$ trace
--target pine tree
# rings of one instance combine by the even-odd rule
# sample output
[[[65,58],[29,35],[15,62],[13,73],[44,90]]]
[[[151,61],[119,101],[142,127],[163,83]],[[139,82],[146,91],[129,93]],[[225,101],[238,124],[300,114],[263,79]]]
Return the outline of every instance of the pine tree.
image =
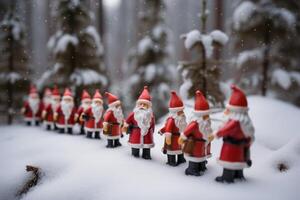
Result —
[[[16,110],[21,107],[22,100],[20,101],[26,93],[29,86],[29,70],[27,66],[27,62],[28,56],[25,49],[25,32],[24,27],[22,23],[16,15],[12,8],[5,16],[3,20],[0,24],[0,73],[1,105],[3,105],[8,117],[7,120],[8,124],[11,124],[13,120],[13,116]]]
[[[126,93],[131,95],[130,105],[138,98],[138,97],[145,84],[149,87],[152,94],[153,109],[157,117],[160,117],[167,112],[167,104],[169,96],[170,85],[172,84],[172,79],[175,75],[175,68],[167,64],[167,60],[169,55],[168,48],[169,48],[168,39],[168,35],[169,29],[165,26],[163,18],[164,12],[166,8],[165,3],[161,0],[145,0],[141,2],[142,10],[139,14],[139,30],[138,34],[140,38],[137,45],[130,53],[129,64],[131,68],[131,73],[133,73],[129,79],[129,89],[131,90]]]
[[[200,90],[203,92],[210,102],[216,105],[223,105],[224,96],[220,88],[220,70],[216,64],[217,63],[213,56],[214,52],[220,51],[221,47],[222,47],[226,44],[228,40],[228,36],[220,30],[214,30],[208,34],[206,31],[206,23],[208,16],[209,12],[206,8],[206,0],[202,0],[202,10],[200,14],[201,28],[201,32],[198,30],[193,30],[181,36],[184,40],[185,48],[190,51],[194,50],[198,57],[195,61],[183,61],[179,62],[179,69],[181,70],[183,78],[183,83],[180,89],[180,93],[184,98],[188,99],[194,97],[195,91]]]
[[[287,1],[279,0],[251,0],[241,2],[236,8],[233,14],[233,19],[232,28],[235,47],[237,51],[241,51],[236,59],[236,66],[239,72],[239,76],[235,81],[251,93],[256,93],[259,91],[264,96],[268,94],[300,104],[300,92],[299,88],[300,84],[300,69],[299,65],[300,59],[298,54],[300,47],[299,36],[300,38],[300,3],[296,0]]]
[[[107,89],[109,83],[106,75],[106,71],[103,60],[103,47],[98,33],[95,27],[91,25],[91,19],[92,13],[89,12],[81,0],[60,0],[57,9],[56,16],[59,23],[59,30],[49,39],[48,46],[54,58],[55,62],[54,66],[44,73],[42,77],[38,82],[40,87],[50,86],[54,84],[58,85],[60,87],[71,87],[75,93],[76,97],[78,98],[84,88],[90,90],[97,88],[101,89],[103,91]]]

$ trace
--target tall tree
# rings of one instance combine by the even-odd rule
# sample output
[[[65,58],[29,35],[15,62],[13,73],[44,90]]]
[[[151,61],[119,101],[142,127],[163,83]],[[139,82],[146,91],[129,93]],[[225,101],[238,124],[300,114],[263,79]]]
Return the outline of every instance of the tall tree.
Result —
[[[246,89],[251,88],[250,92],[255,93],[258,91],[264,96],[268,94],[300,104],[299,102],[300,98],[300,69],[299,65],[300,59],[298,55],[300,48],[299,35],[300,37],[300,2],[296,0],[287,1],[279,0],[248,0],[240,3],[236,8],[233,14],[232,28],[236,50],[241,51],[237,57],[236,62],[236,66],[239,72],[239,76],[236,80]]]
[[[98,33],[95,27],[91,25],[91,14],[82,1],[78,0],[60,0],[57,9],[56,16],[59,22],[59,30],[49,39],[48,46],[54,58],[55,62],[54,66],[45,72],[42,77],[38,82],[40,87],[48,86],[55,84],[61,87],[71,87],[75,93],[76,97],[78,98],[84,88],[91,90],[96,88],[100,88],[103,91],[107,89],[108,85],[108,79],[106,76],[106,69],[103,60],[103,47]]]
[[[129,89],[128,93],[130,93],[132,98],[131,103],[138,97],[144,85],[148,85],[153,97],[152,101],[155,106],[153,108],[157,116],[160,117],[167,112],[167,101],[171,83],[176,69],[168,64],[167,61],[169,54],[168,50],[169,46],[168,39],[169,30],[164,23],[164,12],[166,8],[165,3],[161,0],[143,0],[140,5],[142,6],[141,11],[139,14],[139,25],[138,36],[140,39],[136,47],[130,51],[130,55],[129,64],[133,73],[129,79]]]
[[[218,68],[216,60],[214,60],[212,55],[214,49],[219,49],[226,44],[228,40],[228,36],[220,30],[214,30],[208,34],[206,28],[206,23],[208,16],[209,12],[206,8],[206,0],[202,0],[202,10],[199,16],[200,18],[201,26],[200,27],[201,31],[197,30],[193,30],[181,36],[184,40],[185,48],[190,51],[194,50],[198,58],[194,61],[183,61],[179,62],[179,68],[182,72],[183,80],[180,90],[181,95],[185,98],[192,98],[196,90],[201,90],[205,95],[211,103],[223,105],[224,96],[220,89],[220,69]]]
[[[15,112],[14,110],[21,107],[21,103],[20,99],[22,99],[26,91],[29,86],[29,70],[27,66],[27,62],[28,56],[25,49],[25,33],[24,26],[16,15],[13,8],[5,15],[3,20],[0,24],[0,75],[1,103],[6,109],[7,117],[7,123],[11,124],[13,120],[13,115]]]

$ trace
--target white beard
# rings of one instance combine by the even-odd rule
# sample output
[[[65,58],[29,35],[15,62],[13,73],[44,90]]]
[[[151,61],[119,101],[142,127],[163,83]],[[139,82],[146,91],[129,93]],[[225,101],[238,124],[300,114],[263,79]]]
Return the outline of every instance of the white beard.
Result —
[[[114,117],[117,119],[118,123],[122,124],[122,123],[124,119],[123,111],[122,111],[121,107],[117,108],[115,107],[111,107],[105,112],[111,111],[109,110],[113,111]]]
[[[61,104],[62,111],[66,120],[68,120],[70,117],[72,112],[73,106],[74,108],[74,104],[73,102],[69,103],[67,103],[64,101],[62,101]]]
[[[39,109],[40,99],[32,98],[30,96],[28,100],[29,104],[29,105],[32,111],[33,115],[35,115],[38,111]]]
[[[212,134],[213,131],[211,127],[211,123],[210,119],[204,120],[202,116],[198,116],[194,114],[193,113],[191,120],[191,121],[195,121],[197,122],[199,127],[199,131],[203,134],[203,138],[206,140],[207,140],[209,135]]]
[[[97,106],[96,104],[92,103],[91,108],[92,106],[92,112],[95,119],[95,122],[98,123],[102,116],[103,110],[103,106]]]
[[[45,105],[46,106],[50,105],[52,101],[51,97],[45,97],[44,96],[43,101]]]
[[[53,112],[57,112],[56,111],[60,103],[56,101],[52,100],[51,103],[51,105]]]
[[[134,111],[134,119],[135,119],[137,123],[139,128],[141,129],[141,135],[144,136],[147,134],[151,124],[152,114],[152,109],[150,108],[146,109],[148,110],[141,109],[137,107],[135,107],[133,113]]]
[[[229,115],[226,116],[227,120],[226,121],[230,120],[230,119],[239,121],[241,126],[241,128],[243,132],[246,137],[252,137],[250,138],[254,139],[254,135],[255,131],[252,121],[248,114],[248,112],[237,112],[231,111]]]
[[[85,112],[88,108],[89,108],[90,104],[84,103],[82,103],[81,106]]]
[[[174,113],[175,112],[170,112],[169,114],[169,118],[170,117],[174,118],[176,127],[178,128],[180,133],[182,133],[186,127],[187,126],[186,117],[187,116],[183,115],[178,116],[176,112]]]

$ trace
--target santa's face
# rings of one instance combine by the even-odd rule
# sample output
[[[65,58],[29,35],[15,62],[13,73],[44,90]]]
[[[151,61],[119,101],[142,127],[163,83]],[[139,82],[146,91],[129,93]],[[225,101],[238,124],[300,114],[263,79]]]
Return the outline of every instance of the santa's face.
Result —
[[[40,100],[38,96],[38,94],[31,94],[28,99],[29,105],[34,115],[35,114],[36,114],[39,108]]]
[[[52,95],[46,95],[43,97],[43,101],[45,105],[47,105],[51,104],[52,99],[51,96]]]
[[[177,127],[178,127],[180,132],[184,132],[183,131],[187,125],[185,113],[182,111],[178,111],[174,117],[175,121],[176,128]]]
[[[96,122],[98,122],[101,118],[103,111],[103,105],[101,101],[97,100],[93,100],[92,104],[91,104],[93,116],[94,116]]]
[[[111,107],[112,112],[113,110],[114,115],[118,122],[118,123],[122,123],[124,118],[124,117],[121,105],[120,103],[117,104]]]
[[[150,105],[146,103],[142,102],[138,102],[136,106],[137,107],[141,109],[147,110],[148,108],[149,110]]]
[[[61,101],[61,106],[63,113],[65,117],[65,118],[69,119],[70,116],[72,112],[73,106],[74,108],[74,103],[73,98],[69,98],[70,97],[66,98],[62,98],[64,99]]]
[[[137,104],[137,105],[134,110],[134,118],[136,121],[138,125],[141,130],[141,134],[144,135],[146,135],[151,124],[152,114],[152,110],[151,106],[147,105],[148,108],[145,107],[147,106]],[[141,104],[143,104],[142,102]]]
[[[82,101],[81,104],[81,105],[83,108],[85,110],[91,106],[92,102],[90,99],[86,99]]]

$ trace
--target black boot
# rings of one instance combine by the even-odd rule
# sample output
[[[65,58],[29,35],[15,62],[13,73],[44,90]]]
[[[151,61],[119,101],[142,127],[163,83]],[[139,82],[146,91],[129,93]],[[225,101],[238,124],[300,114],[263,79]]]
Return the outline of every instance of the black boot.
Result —
[[[35,121],[35,126],[39,126],[40,122],[39,124],[39,121]]]
[[[109,139],[107,139],[107,143],[106,148],[113,148],[114,147],[113,144],[113,140]]]
[[[87,133],[86,137],[88,138],[92,138],[92,132],[91,131],[87,131]]]
[[[57,131],[58,129],[57,125],[55,123],[54,125],[54,130]]]
[[[206,167],[206,161],[202,161],[204,162],[200,162],[199,165],[199,171],[205,172],[207,168]]]
[[[224,181],[228,183],[233,183],[234,181],[235,170],[232,170],[226,169],[224,167],[222,176],[216,177],[215,181],[216,180],[218,182],[224,182]]]
[[[139,149],[137,148],[132,148],[132,156],[137,157],[139,157]]]
[[[119,140],[120,139],[115,139],[114,142],[114,147],[122,146],[122,145]]]
[[[31,122],[29,121],[27,121],[26,124],[27,126],[31,126]]]
[[[183,154],[179,154],[177,157],[177,165],[180,165],[181,163],[185,163],[186,161]]]
[[[151,156],[150,149],[148,148],[144,148],[142,154],[142,158],[146,159],[147,160],[151,160],[152,159]]]
[[[63,134],[65,132],[64,128],[58,128],[58,133]]]
[[[101,139],[100,134],[99,130],[98,132],[97,130],[95,133],[95,139]]]
[[[80,135],[85,135],[85,133],[84,126],[81,126],[80,131]]]
[[[189,162],[188,168],[185,170],[185,174],[187,175],[200,176],[203,174],[203,172],[200,172],[199,169],[199,163],[194,162],[190,161]]]
[[[168,160],[167,164],[171,166],[177,166],[176,161],[176,155],[171,155],[167,154]]]
[[[235,173],[234,178],[236,179],[245,180],[245,178],[243,174],[243,170],[235,170]]]
[[[67,128],[67,130],[68,134],[72,135],[73,133],[73,129],[71,128]]]
[[[50,131],[51,129],[51,125],[49,124],[46,125],[46,130]]]

